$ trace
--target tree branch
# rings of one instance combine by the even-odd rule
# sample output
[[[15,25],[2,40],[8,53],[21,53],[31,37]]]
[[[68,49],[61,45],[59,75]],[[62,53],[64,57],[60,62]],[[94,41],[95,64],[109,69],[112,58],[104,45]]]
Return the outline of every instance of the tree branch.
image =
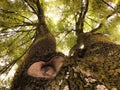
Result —
[[[113,7],[105,1],[103,0],[102,0],[105,4],[114,10],[116,9]]]
[[[40,3],[39,0],[37,0],[36,4],[38,12],[38,18],[41,23],[43,23],[44,22],[45,24],[45,20],[44,13],[43,8],[42,8]]]
[[[83,39],[84,35],[83,31],[84,27],[84,25],[86,14],[88,10],[89,0],[82,0],[81,4],[82,2],[81,12],[79,14],[78,21],[76,23],[76,30],[75,28],[76,32],[77,40],[76,42],[78,42],[71,48],[69,52],[69,56],[71,56],[73,54],[74,56],[75,51],[81,47],[81,45],[85,44],[84,43]]]
[[[104,25],[101,23],[97,26],[99,27],[97,27],[91,31],[89,32],[93,32],[92,33],[97,31]]]
[[[88,10],[89,1],[87,0],[86,1],[86,2],[81,1],[83,2],[81,2],[82,4],[80,12],[81,11],[79,14],[79,17],[77,22],[76,23],[76,35],[79,36],[81,32],[82,34],[83,32],[84,22],[86,14]],[[84,3],[85,3],[85,4],[84,5]]]
[[[38,23],[36,35],[38,35],[38,36],[42,34],[43,35],[47,33],[48,31],[49,33],[49,30],[45,21],[45,19],[44,12],[39,0],[36,0],[37,12],[38,12],[37,17],[38,15]]]
[[[19,47],[24,45],[33,40],[31,39],[34,39],[34,36],[29,39],[25,41],[25,42],[18,46]]]
[[[97,21],[89,17],[86,17],[92,21],[94,21],[95,23],[99,23]]]
[[[0,75],[7,71],[7,70],[12,68],[12,66],[24,56],[31,47],[32,45],[32,43],[26,51],[25,49],[25,52],[19,57],[11,62],[6,66],[1,69],[0,71]],[[34,41],[33,40],[33,42],[34,42]]]
[[[33,23],[30,19],[25,16],[24,16],[17,12],[7,10],[3,9],[0,9],[2,11],[5,13],[10,14],[15,14],[20,16],[24,18]]]
[[[85,22],[89,27],[93,29],[93,25],[92,27],[86,20]]]
[[[37,11],[35,9],[28,1],[29,0],[24,0],[33,11],[36,15],[38,15]]]
[[[105,4],[111,8],[116,12],[120,13],[120,11],[116,9],[105,1],[106,0],[102,0]]]
[[[64,40],[66,36],[73,31],[73,29],[69,31],[67,31],[67,32],[58,43],[57,45],[58,45],[62,42],[63,38]]]
[[[23,54],[18,58],[14,60],[6,66],[0,70],[0,74],[2,74],[8,70],[10,67],[11,69],[13,65],[24,56],[25,53]]]

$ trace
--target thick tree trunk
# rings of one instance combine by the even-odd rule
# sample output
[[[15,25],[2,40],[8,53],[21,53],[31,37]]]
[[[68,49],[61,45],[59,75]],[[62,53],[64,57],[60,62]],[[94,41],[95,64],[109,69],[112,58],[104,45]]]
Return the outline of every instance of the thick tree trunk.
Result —
[[[38,12],[35,11],[38,18],[38,23],[36,29],[36,36],[34,41],[32,45],[26,54],[23,62],[19,67],[15,75],[12,83],[11,90],[45,90],[50,88],[49,85],[52,79],[51,78],[47,79],[45,78],[41,78],[41,76],[44,77],[43,74],[47,72],[48,74],[52,74],[48,71],[42,71],[46,68],[43,68],[44,63],[46,65],[47,62],[51,64],[57,62],[54,59],[55,56],[56,58],[56,41],[54,37],[50,32],[46,24],[44,16],[44,13],[40,3],[39,0],[35,0],[37,1],[33,3],[37,4],[36,5],[38,10]],[[29,1],[25,0],[25,1],[29,6]],[[34,7],[30,6],[33,10],[34,12]],[[41,70],[37,69],[41,67]],[[35,71],[35,70],[39,70],[40,71]],[[30,67],[30,71],[28,71],[29,69]],[[29,74],[28,72],[30,72],[30,76]],[[57,55],[57,56],[61,57],[58,55]],[[57,64],[58,66],[60,65],[58,64]],[[32,66],[32,71],[31,69]],[[55,66],[54,64],[53,66]],[[52,62],[49,62],[50,61]],[[36,77],[33,77],[34,76]]]
[[[81,50],[76,52],[78,53],[74,54],[76,56],[73,56],[67,60],[63,68],[58,76],[54,82],[61,81],[63,81],[62,82],[61,86],[54,85],[57,87],[59,87],[59,89],[57,90],[63,90],[66,86],[68,89],[66,90],[95,90],[98,88],[97,85],[103,85],[107,88],[110,89],[115,88],[120,89],[120,76],[119,78],[120,70],[120,45],[118,45],[111,41],[108,37],[101,34],[88,34],[90,35],[85,35],[87,36],[84,40],[84,49],[78,49]],[[63,79],[63,73],[65,77]]]
[[[17,71],[12,83],[11,90],[95,90],[97,85],[99,84],[103,84],[104,85],[109,89],[116,87],[120,90],[120,76],[119,78],[120,72],[120,46],[115,44],[109,39],[105,36],[100,34],[84,33],[83,32],[83,26],[84,20],[81,23],[81,29],[78,28],[77,30],[82,30],[81,35],[80,32],[76,32],[77,38],[77,42],[76,47],[72,47],[74,51],[73,56],[67,58],[67,59],[62,69],[57,76],[58,77],[55,77],[59,70],[56,69],[62,65],[58,61],[58,63],[53,60],[56,55],[56,42],[54,37],[50,32],[45,22],[44,13],[39,1],[40,0],[36,0],[37,11],[38,21],[36,36],[35,40],[29,51],[27,53],[25,59],[22,64]],[[57,72],[52,79],[50,77],[49,79],[38,77],[33,77],[34,69],[32,75],[31,72],[33,71],[30,71],[30,75],[29,76],[28,70],[32,68],[32,69],[36,67],[33,66],[36,65],[43,63],[44,60],[44,64],[53,62],[55,70],[53,70]],[[88,7],[87,6],[82,19],[84,19],[86,13]],[[64,58],[58,55],[59,59],[54,59],[60,61]],[[41,75],[42,69],[39,74],[36,72],[38,76],[44,76],[42,75]],[[78,48],[80,47],[83,43],[84,47],[83,49]],[[30,3],[26,0],[26,3]],[[88,2],[86,5],[88,6]],[[35,63],[40,62],[37,64]],[[79,21],[78,24],[80,24]],[[34,7],[33,10],[34,12]]]

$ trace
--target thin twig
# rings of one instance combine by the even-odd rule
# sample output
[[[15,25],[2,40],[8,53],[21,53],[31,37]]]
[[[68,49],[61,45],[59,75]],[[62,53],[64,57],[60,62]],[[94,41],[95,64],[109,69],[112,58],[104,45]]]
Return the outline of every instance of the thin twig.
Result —
[[[114,10],[116,9],[113,7],[105,1],[103,0],[102,0],[105,4]]]
[[[25,49],[25,52],[19,57],[11,62],[6,66],[1,69],[0,72],[0,76],[2,74],[10,68],[19,60],[24,56],[31,47],[33,43],[32,43],[26,51]],[[34,42],[34,41],[33,40],[33,42]]]
[[[93,29],[93,28],[86,20],[85,22],[89,27]]]
[[[58,43],[57,45],[58,45],[62,42],[63,38],[64,40],[65,38],[69,33],[73,31],[73,29],[69,31],[67,31],[67,32],[63,37]]]
[[[103,24],[101,23],[100,23],[97,28],[96,28],[91,31],[92,33],[97,31],[101,28]]]
[[[87,16],[88,20],[89,18],[90,20],[96,22],[94,23],[99,23],[97,21]]]
[[[11,47],[14,43],[17,39],[18,41],[18,38],[22,35],[23,31],[21,34],[16,37],[13,41],[13,43],[12,41],[9,45],[8,43],[8,47]]]
[[[32,35],[34,36],[29,39],[25,41],[27,42],[25,42],[18,46],[19,47],[26,44],[27,43],[31,41],[33,41],[31,40],[35,38],[35,35]]]
[[[10,14],[15,14],[20,16],[24,18],[33,23],[32,20],[31,20],[25,16],[24,16],[17,12],[7,10],[3,9],[0,9],[2,11],[5,13]]]
[[[38,15],[37,11],[35,9],[28,1],[29,0],[24,0],[33,11],[36,15]]]
[[[105,4],[111,8],[116,12],[120,13],[120,11],[119,11],[109,4],[104,0],[102,0]]]

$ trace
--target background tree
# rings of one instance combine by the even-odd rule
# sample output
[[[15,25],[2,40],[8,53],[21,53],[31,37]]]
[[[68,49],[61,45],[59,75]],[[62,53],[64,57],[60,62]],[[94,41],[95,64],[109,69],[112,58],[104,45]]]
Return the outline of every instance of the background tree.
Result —
[[[120,16],[120,0],[75,0],[77,1],[71,0],[62,0],[58,1],[54,0],[49,1],[47,0],[40,0],[42,6],[45,13],[45,18],[48,27],[55,37],[57,42],[57,51],[61,51],[67,55],[69,52],[69,57],[58,76],[55,79],[52,85],[61,90],[67,88],[75,90],[82,90],[86,89],[91,90],[95,89],[102,85],[106,86],[106,88],[110,89],[116,87],[119,89],[119,71],[120,73],[119,66],[119,58],[120,60],[119,48],[120,46],[116,45],[107,38],[107,37],[100,34],[94,34],[99,33],[105,34],[110,37],[113,41],[118,43],[120,42],[119,38]],[[22,62],[23,58],[22,58],[27,51],[34,40],[36,36],[37,31],[36,27],[38,23],[39,19],[37,16],[40,12],[37,11],[37,5],[35,2],[38,0],[29,1],[31,0],[1,0],[0,3],[0,60],[0,65],[1,65],[0,69],[1,79],[0,77],[1,83],[0,82],[1,88],[9,88],[12,77],[7,78],[11,73],[9,72]],[[101,41],[104,41],[104,44],[101,44]],[[84,46],[82,45],[86,46],[82,49],[80,49]],[[96,44],[92,45],[95,41]],[[106,56],[109,54],[111,56]],[[103,53],[103,55],[100,54]]]

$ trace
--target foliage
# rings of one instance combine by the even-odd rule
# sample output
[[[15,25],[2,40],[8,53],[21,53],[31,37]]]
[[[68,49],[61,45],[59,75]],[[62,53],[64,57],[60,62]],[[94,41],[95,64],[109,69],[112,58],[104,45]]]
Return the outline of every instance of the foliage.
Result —
[[[27,0],[29,3],[26,2],[26,0],[1,0],[0,3],[0,75],[1,73],[0,80],[1,81],[0,86],[1,88],[6,87],[8,88],[13,75],[7,75],[11,69],[15,69],[17,67],[13,67],[13,65],[19,65],[21,61],[21,57],[24,56],[24,55],[29,48],[35,38],[36,34],[36,26],[38,22],[38,19],[36,14],[37,8],[35,4],[33,3],[37,1],[38,0]],[[82,11],[85,7],[83,4],[84,4],[86,0],[40,0],[41,4],[43,7],[45,13],[45,17],[48,27],[55,37],[57,42],[57,50],[62,52],[68,55],[69,51],[77,42],[76,28],[76,24],[79,20],[79,16]],[[108,35],[114,42],[120,43],[119,37],[120,35],[120,1],[118,0],[89,0],[88,10],[83,21],[84,25],[83,26],[83,32],[86,32],[95,31],[95,33],[100,33]],[[90,64],[88,60],[86,67]],[[71,77],[75,75],[70,75],[71,81],[73,78]],[[116,72],[119,72],[119,69],[116,69]],[[68,81],[63,82],[68,84]],[[71,72],[71,69],[69,69],[69,72]],[[113,71],[109,71],[115,74]],[[84,84],[81,82],[77,82],[82,84]],[[74,66],[76,64],[73,64],[73,68]],[[6,67],[10,67],[8,68],[6,70]],[[75,77],[74,80],[76,80]],[[74,73],[69,73],[72,74]]]

